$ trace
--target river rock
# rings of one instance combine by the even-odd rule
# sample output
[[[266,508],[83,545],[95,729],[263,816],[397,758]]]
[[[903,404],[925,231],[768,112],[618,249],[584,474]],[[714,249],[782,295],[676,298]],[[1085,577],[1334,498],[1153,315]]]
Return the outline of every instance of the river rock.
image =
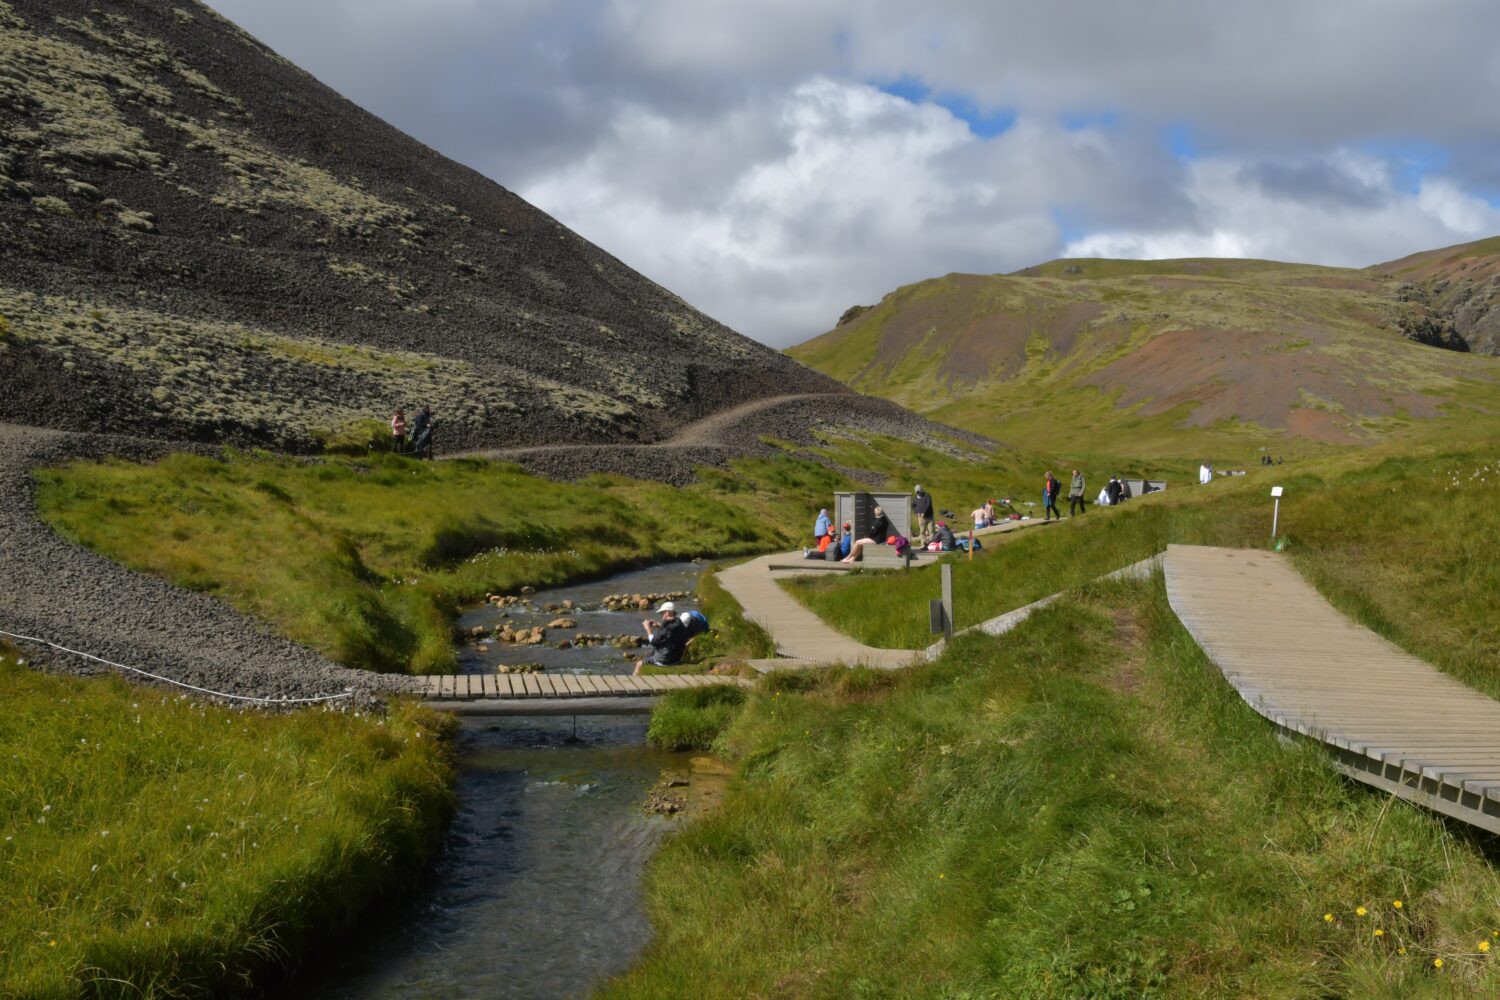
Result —
[[[563,617],[553,619],[545,628],[570,629],[574,629],[579,625],[575,619]]]
[[[573,643],[567,639],[563,639],[558,642],[556,648],[560,650],[564,650],[572,648]]]
[[[531,586],[523,586],[520,591],[521,594],[527,596],[534,595],[536,592],[535,588]]]
[[[571,599],[566,599],[560,603],[563,610],[570,611],[574,610],[576,606],[575,602]]]

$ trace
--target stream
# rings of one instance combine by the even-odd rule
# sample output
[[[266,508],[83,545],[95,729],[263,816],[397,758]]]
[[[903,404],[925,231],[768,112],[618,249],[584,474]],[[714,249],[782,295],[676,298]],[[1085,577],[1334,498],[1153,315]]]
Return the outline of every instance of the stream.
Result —
[[[470,998],[563,998],[584,995],[602,979],[627,969],[642,953],[652,933],[640,899],[643,869],[664,835],[678,822],[644,812],[647,791],[667,772],[689,772],[688,757],[646,747],[647,716],[577,717],[570,717],[465,719],[459,741],[458,808],[441,855],[416,898],[336,955],[325,956],[295,985],[296,1000],[466,1000]],[[646,611],[610,612],[596,609],[605,595],[691,591],[701,566],[677,562],[592,583],[540,592],[530,597],[533,609],[480,606],[462,615],[461,627],[545,624],[559,613],[540,610],[544,604],[573,600],[580,633],[614,634],[638,631]],[[461,670],[495,670],[500,663],[543,662],[549,671],[628,672],[633,666],[616,647],[558,650],[546,646],[516,647],[496,642],[484,653],[471,643],[460,648]]]

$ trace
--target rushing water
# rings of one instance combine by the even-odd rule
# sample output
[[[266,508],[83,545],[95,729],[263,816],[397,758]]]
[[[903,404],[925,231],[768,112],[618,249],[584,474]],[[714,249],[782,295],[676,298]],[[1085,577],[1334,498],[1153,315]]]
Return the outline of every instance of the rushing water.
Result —
[[[640,882],[644,865],[672,821],[647,815],[642,807],[648,788],[681,758],[644,747],[644,716],[579,718],[575,743],[571,718],[471,720],[464,723],[461,770],[457,784],[460,806],[427,889],[404,911],[398,926],[379,933],[318,971],[317,981],[304,984],[303,997],[345,1000],[465,1000],[469,998],[559,998],[579,996],[601,978],[623,970],[640,954],[652,932],[641,906]]]
[[[578,718],[570,717],[470,719],[463,723],[457,791],[460,805],[442,854],[424,888],[391,925],[320,961],[295,992],[301,1000],[466,1000],[470,998],[563,998],[581,995],[601,979],[629,967],[645,946],[652,932],[641,906],[640,880],[646,862],[673,821],[644,813],[647,790],[668,770],[683,770],[684,758],[645,747],[646,716]],[[541,592],[532,597],[533,609],[512,609],[508,620],[488,605],[467,612],[459,624],[544,624],[558,613],[539,611],[540,605],[571,599],[585,610],[567,612],[587,632],[610,635],[639,629],[644,613],[598,611],[599,600],[611,593],[660,593],[691,590],[701,567],[680,562],[626,574],[602,582]],[[561,650],[533,647],[517,652],[495,642],[488,656],[468,646],[462,652],[465,670],[494,670],[496,662],[542,661],[552,670],[616,672],[632,667],[615,648]]]

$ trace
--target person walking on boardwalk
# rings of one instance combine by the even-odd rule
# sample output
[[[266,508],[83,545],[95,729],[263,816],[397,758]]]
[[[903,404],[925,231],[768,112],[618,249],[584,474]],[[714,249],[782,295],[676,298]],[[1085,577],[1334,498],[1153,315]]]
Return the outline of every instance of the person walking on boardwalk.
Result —
[[[1044,508],[1044,520],[1050,520],[1052,516],[1056,515],[1057,519],[1061,520],[1061,516],[1056,504],[1061,488],[1060,481],[1055,478],[1050,470],[1045,474],[1043,498]]]
[[[923,490],[922,486],[918,484],[915,489],[912,511],[917,520],[918,547],[924,547],[933,540],[934,532],[934,505],[931,496]]]
[[[1086,492],[1085,478],[1080,470],[1074,469],[1072,473],[1069,496],[1070,502],[1070,517],[1085,512],[1085,502]]]

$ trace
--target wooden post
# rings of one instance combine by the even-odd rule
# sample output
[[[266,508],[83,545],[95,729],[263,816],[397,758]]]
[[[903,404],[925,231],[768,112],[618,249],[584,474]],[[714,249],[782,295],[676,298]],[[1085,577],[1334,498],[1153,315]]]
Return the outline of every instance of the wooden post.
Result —
[[[953,604],[952,565],[948,562],[943,562],[941,568],[942,601],[944,610],[944,631],[945,641],[951,641],[953,637]]]
[[[974,530],[972,526],[968,536],[969,543],[968,548],[968,560],[972,562],[972,558],[974,549]]]

